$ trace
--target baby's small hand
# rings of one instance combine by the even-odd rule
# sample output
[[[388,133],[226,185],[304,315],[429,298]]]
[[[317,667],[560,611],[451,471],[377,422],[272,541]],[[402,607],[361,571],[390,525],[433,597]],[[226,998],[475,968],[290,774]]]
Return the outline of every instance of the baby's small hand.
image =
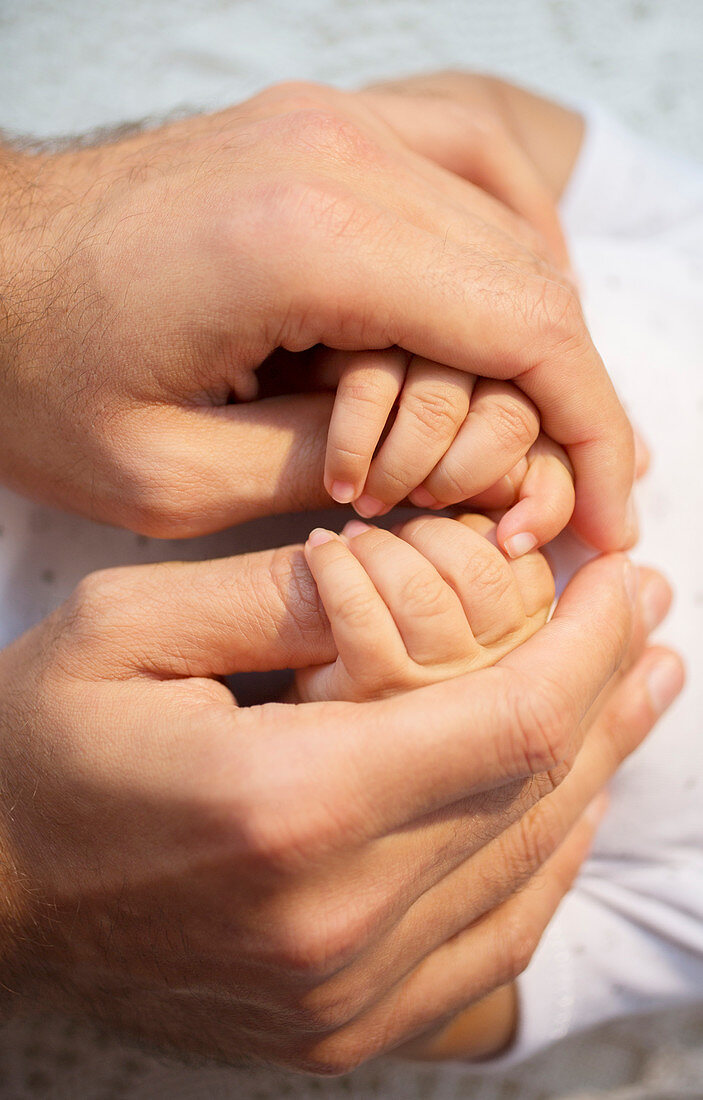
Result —
[[[325,369],[339,380],[328,436],[324,486],[335,500],[352,503],[364,519],[383,515],[407,496],[423,510],[468,502],[474,507],[511,509],[498,526],[498,544],[513,558],[556,537],[569,521],[574,507],[574,486],[570,463],[563,449],[540,434],[539,416],[533,403],[512,383],[485,379],[409,355],[398,348],[366,353],[330,353]],[[374,454],[387,422],[387,435]],[[390,416],[397,399],[397,414]]]
[[[300,700],[365,700],[383,697],[489,666],[527,639],[547,620],[554,595],[554,580],[544,557],[538,552],[528,553],[515,562],[508,561],[495,544],[495,525],[483,515],[465,515],[458,520],[424,515],[403,525],[397,535],[356,521],[348,524],[341,537],[320,529],[311,533],[304,552],[330,623],[339,656],[331,664],[300,670],[295,677]]]

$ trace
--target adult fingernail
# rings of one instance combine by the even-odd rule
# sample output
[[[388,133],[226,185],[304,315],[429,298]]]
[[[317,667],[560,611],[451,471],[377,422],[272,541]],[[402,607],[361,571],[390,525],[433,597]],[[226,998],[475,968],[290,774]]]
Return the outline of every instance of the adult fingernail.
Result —
[[[354,537],[372,529],[369,525],[357,520],[350,520],[345,526],[342,532],[342,536],[348,539],[354,538]]]
[[[379,500],[369,495],[364,494],[355,501],[353,505],[355,510],[364,518],[372,518],[384,511],[386,506]]]
[[[624,581],[627,594],[630,602],[634,609],[638,598],[639,576],[636,568],[630,561],[626,559],[624,569]]]
[[[636,476],[642,476],[648,469],[650,462],[650,452],[646,443],[637,430],[634,430],[634,443]]]
[[[650,671],[647,677],[647,685],[649,696],[656,713],[661,714],[668,708],[680,692],[683,686],[684,678],[683,670],[679,661],[673,655],[667,655],[659,660]]]
[[[507,553],[511,559],[519,558],[532,550],[537,546],[538,540],[532,533],[524,532],[512,536],[504,541],[504,545]]]
[[[355,491],[355,487],[350,483],[342,481],[334,481],[331,487],[330,494],[335,501],[342,504],[348,504],[354,499]]]
[[[631,494],[627,503],[626,510],[626,540],[628,546],[634,545],[637,541],[639,537],[639,525],[634,494]]]
[[[653,630],[664,620],[670,607],[672,595],[670,587],[662,577],[656,575],[647,578],[641,592],[640,602],[643,624],[648,635]]]
[[[600,791],[589,804],[583,814],[584,819],[595,829],[600,823],[606,814],[610,804],[610,799],[607,791]]]
[[[332,540],[336,537],[333,533],[325,529],[317,528],[311,531],[307,540],[307,546],[316,547]]]
[[[430,509],[438,507],[439,503],[424,487],[418,487],[410,494],[408,499],[416,506],[422,508],[428,508]]]

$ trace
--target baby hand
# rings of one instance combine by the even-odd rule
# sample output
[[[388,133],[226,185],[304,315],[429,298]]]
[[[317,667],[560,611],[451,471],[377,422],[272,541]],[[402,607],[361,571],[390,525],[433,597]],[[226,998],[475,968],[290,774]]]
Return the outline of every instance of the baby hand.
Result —
[[[384,514],[407,496],[421,508],[440,508],[468,501],[477,508],[510,508],[498,527],[498,544],[513,558],[554,539],[570,520],[575,500],[571,466],[564,450],[540,433],[539,415],[533,403],[512,383],[486,379],[416,357],[396,348],[366,353],[329,353],[325,365],[328,376],[338,375],[337,391],[328,436],[324,484],[332,497],[342,503],[354,502],[355,510],[366,519]],[[388,423],[387,433],[376,453],[377,445]],[[397,399],[397,414],[390,417]]]
[[[320,528],[310,534],[304,553],[329,619],[338,655],[333,663],[301,670],[296,675],[297,696],[301,701],[338,700],[363,701],[398,693],[491,665],[531,636],[547,620],[554,596],[554,582],[545,558],[535,551],[511,563],[495,545],[495,525],[484,516],[468,514],[456,519],[422,516],[403,524],[397,535],[353,520],[340,537]]]

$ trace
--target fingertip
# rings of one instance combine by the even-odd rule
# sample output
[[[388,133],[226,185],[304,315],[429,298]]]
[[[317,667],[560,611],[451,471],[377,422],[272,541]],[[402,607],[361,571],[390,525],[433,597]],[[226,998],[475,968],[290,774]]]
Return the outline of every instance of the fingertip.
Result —
[[[364,519],[376,517],[388,511],[387,506],[381,501],[365,493],[352,503],[356,512]]]
[[[685,682],[685,667],[680,657],[672,651],[662,651],[662,652],[648,672],[646,678],[647,692],[654,712],[658,716],[664,713],[671,705],[683,689]]]
[[[648,635],[660,625],[666,617],[670,609],[673,599],[673,591],[667,579],[656,571],[640,567],[639,571],[640,579],[639,587],[640,609],[645,633]]]
[[[336,534],[324,528],[315,528],[309,534],[305,544],[305,550],[312,549],[338,538]]]
[[[651,463],[651,452],[645,440],[637,429],[633,429],[634,439],[635,465],[635,475],[636,479],[643,477],[647,472]]]
[[[634,493],[631,493],[628,499],[625,512],[625,536],[624,549],[631,549],[637,542],[639,538],[639,524]]]
[[[504,540],[499,540],[502,548],[509,557],[514,560],[523,556],[536,548],[538,544],[538,540],[536,536],[530,532],[520,532],[511,536]]]
[[[373,529],[370,525],[358,520],[350,520],[344,527],[341,533],[342,538],[346,540],[352,539],[368,531]]]
[[[420,486],[407,496],[411,503],[420,508],[425,509],[433,509],[441,507],[441,503],[422,486]]]
[[[348,504],[352,502],[356,495],[356,488],[352,483],[339,480],[333,480],[328,491],[333,500],[341,504]]]

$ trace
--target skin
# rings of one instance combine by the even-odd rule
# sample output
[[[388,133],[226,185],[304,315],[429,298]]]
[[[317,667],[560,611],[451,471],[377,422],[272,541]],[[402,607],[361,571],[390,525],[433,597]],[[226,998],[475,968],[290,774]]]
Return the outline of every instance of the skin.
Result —
[[[656,717],[651,700],[632,718],[633,699],[647,700],[646,676],[655,663],[674,665],[673,697],[682,684],[680,662],[665,650],[646,653],[634,679],[603,716],[585,716],[642,629],[635,571],[619,554],[588,564],[568,587],[551,622],[493,667],[371,703],[319,702],[240,709],[219,678],[236,670],[319,665],[334,658],[334,644],[299,547],[212,562],[123,568],[88,577],[67,604],[0,654],[0,765],[4,795],[0,821],[5,873],[1,927],[3,1000],[7,1013],[38,1003],[91,1014],[167,1048],[269,1062],[317,1074],[341,1073],[436,1026],[520,972],[587,850],[595,826],[580,816],[621,760],[641,740]],[[501,813],[496,816],[490,791],[499,786]],[[537,872],[537,889],[524,888]]]
[[[582,815],[594,795],[681,686],[681,665],[666,651],[645,652],[624,695],[615,673],[643,628],[632,572],[618,555],[593,563],[569,586],[553,622],[495,667],[370,703],[311,703],[240,710],[219,678],[235,670],[317,666],[335,659],[334,646],[299,548],[217,562],[115,570],[88,578],[66,605],[0,655],[0,828],[4,873],[0,931],[5,1011],[39,1003],[88,1012],[167,1047],[275,1063],[310,1072],[339,1072],[439,1025],[520,972],[587,850],[595,824]],[[530,285],[535,261],[524,258],[524,223],[467,185],[449,179],[363,99],[298,85],[275,90],[237,109],[88,151],[2,157],[4,286],[1,467],[3,479],[34,496],[147,532],[186,536],[257,514],[319,505],[330,396],[275,397],[250,407],[222,404],[231,390],[246,396],[259,361],[277,343],[295,352],[320,341],[352,350],[402,343],[421,356],[470,343],[472,335],[454,300],[436,303],[436,333],[423,329],[416,306],[429,301],[418,231],[431,255],[441,235],[449,285],[466,271],[445,228],[449,187],[452,220],[464,203],[503,256],[508,287]],[[579,443],[583,522],[626,541],[629,430],[586,340],[586,371],[609,432]],[[418,115],[449,152],[471,112],[459,107],[449,135],[446,104],[428,103]],[[330,216],[358,217],[359,284],[340,285],[350,244]],[[589,457],[599,451],[616,476],[607,480],[602,513],[588,501]],[[568,320],[544,337],[549,346],[582,329],[568,289]],[[654,667],[673,671],[655,709],[646,684]],[[232,255],[252,255],[248,230],[262,257],[256,272],[232,265]],[[391,293],[385,318],[375,312],[404,264],[414,277]],[[351,304],[345,316],[332,315],[318,287]],[[592,708],[608,681],[613,689],[604,719]],[[367,249],[386,228],[383,263]],[[363,189],[373,166],[383,200]],[[263,166],[284,184],[273,198]],[[498,786],[502,814],[495,815],[490,791]],[[538,871],[538,889],[522,889]]]
[[[497,122],[509,132],[535,170],[550,199],[557,202],[566,187],[583,138],[583,121],[580,115],[518,87],[489,76],[448,71],[376,85],[367,91],[411,144],[416,140],[417,112],[428,96],[441,100],[449,110],[474,109],[488,129]],[[498,989],[431,1034],[404,1047],[405,1057],[434,1061],[452,1058],[484,1058],[507,1047],[518,1025],[519,1001],[514,983]],[[547,526],[551,521],[549,513],[556,508],[555,520],[561,524],[559,509],[567,506],[562,483],[552,463],[546,472],[535,471],[529,476],[552,477],[539,503],[525,491],[529,478],[515,470],[502,483],[503,500],[496,501],[493,491],[473,501],[478,506],[507,508],[519,500],[526,500],[500,519],[501,545],[506,546],[519,531],[540,531],[539,523],[544,523],[544,501],[548,501]],[[647,723],[648,702],[633,674],[628,721]],[[636,477],[644,476],[650,462],[646,443],[635,433]],[[460,174],[466,170],[460,148],[450,160],[439,142],[435,149],[441,163]],[[625,666],[631,667],[644,648],[641,635],[634,640]],[[422,138],[422,149],[432,157],[433,134],[429,128]],[[650,612],[650,620],[664,613],[667,606],[662,591],[656,612]],[[420,506],[430,506],[431,502],[421,489],[414,497]],[[547,221],[541,222],[546,239],[556,240],[549,233]],[[543,216],[536,207],[528,216],[534,221]],[[538,519],[532,511],[536,504],[541,508]],[[508,178],[517,179],[514,171]]]
[[[491,666],[527,639],[546,622],[554,597],[554,581],[544,556],[535,552],[513,563],[503,557],[495,542],[495,524],[482,515],[465,514],[456,519],[422,516],[398,527],[395,534],[353,520],[344,528],[341,538],[320,528],[312,532],[305,546],[305,556],[327,615],[337,651],[335,662],[299,671],[296,678],[298,700],[345,699],[360,701],[385,697]]]
[[[425,95],[411,141],[399,121],[406,96],[344,93],[314,85],[283,85],[218,115],[197,117],[93,148],[30,155],[3,151],[0,161],[4,311],[0,333],[0,474],[7,483],[34,497],[152,535],[184,537],[214,530],[259,514],[300,508],[300,483],[319,478],[318,504],[326,499],[321,475],[331,397],[262,401],[248,408],[227,401],[253,395],[257,369],[277,347],[300,354],[317,345],[348,351],[399,348],[458,372],[514,382],[539,412],[543,430],[567,451],[577,479],[573,523],[586,540],[605,551],[631,545],[636,530],[628,506],[634,471],[632,431],[586,328],[574,285],[550,257],[542,235],[518,214],[441,164],[458,144],[480,183],[493,130],[477,142],[473,111]],[[436,129],[426,152],[426,130],[435,119]],[[258,457],[264,450],[269,457],[264,478]],[[539,202],[554,213],[543,185]],[[305,356],[298,359],[298,378],[307,372]]]
[[[501,548],[514,558],[554,539],[569,522],[575,503],[573,472],[566,452],[540,431],[539,411],[514,384],[479,378],[423,359],[397,349],[363,353],[325,352],[322,367],[326,377],[338,379],[328,435],[324,479],[331,496],[341,502],[353,501],[356,511],[365,518],[382,515],[406,497],[420,508],[440,509],[463,502],[479,507],[507,510],[497,533]]]

